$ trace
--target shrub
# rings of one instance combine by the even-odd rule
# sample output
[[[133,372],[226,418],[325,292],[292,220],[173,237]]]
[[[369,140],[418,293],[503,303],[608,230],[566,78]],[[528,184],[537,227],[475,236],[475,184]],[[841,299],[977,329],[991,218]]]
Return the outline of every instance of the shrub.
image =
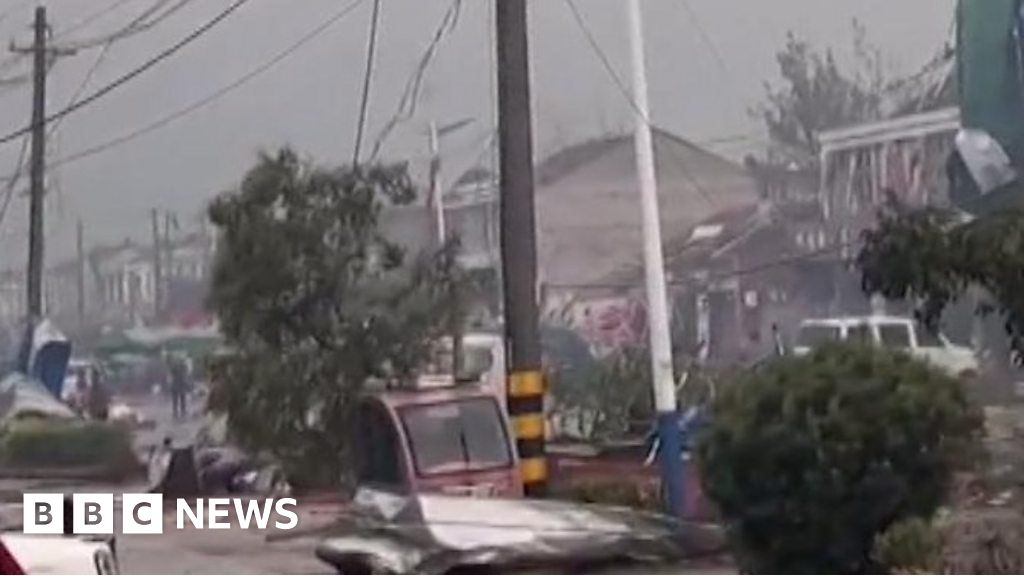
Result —
[[[806,357],[779,359],[722,386],[714,405],[713,421],[698,442],[704,487],[727,521],[734,553],[745,571],[784,573],[847,573],[877,569],[871,554],[874,538],[895,522],[909,517],[930,517],[945,496],[954,469],[974,453],[980,431],[980,417],[969,404],[960,383],[904,355],[871,348],[836,346],[823,348]]]
[[[6,468],[23,469],[93,468],[98,474],[111,479],[121,479],[135,472],[139,465],[132,448],[130,434],[127,430],[114,424],[99,422],[44,420],[33,419],[13,423],[5,432],[0,440],[0,462]]]
[[[942,536],[939,530],[928,520],[916,517],[895,522],[876,537],[873,552],[873,557],[876,563],[890,573],[940,573],[942,569]]]

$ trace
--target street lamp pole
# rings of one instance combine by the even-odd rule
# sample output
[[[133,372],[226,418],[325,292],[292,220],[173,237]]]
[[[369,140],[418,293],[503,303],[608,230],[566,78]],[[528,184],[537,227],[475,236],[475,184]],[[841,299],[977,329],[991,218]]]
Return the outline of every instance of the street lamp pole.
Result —
[[[658,201],[658,195],[649,107],[644,48],[642,15],[639,0],[628,0],[630,39],[632,51],[633,85],[636,124],[635,143],[642,212],[643,251],[652,371],[663,486],[667,492],[669,511],[678,517],[683,512],[683,493],[681,452],[671,350],[671,346]]]

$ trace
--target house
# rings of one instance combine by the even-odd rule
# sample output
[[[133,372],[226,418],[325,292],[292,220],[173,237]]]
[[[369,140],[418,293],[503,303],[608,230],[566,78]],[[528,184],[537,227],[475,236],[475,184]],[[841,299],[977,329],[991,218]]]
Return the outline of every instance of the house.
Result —
[[[536,197],[539,273],[545,292],[550,295],[563,290],[576,290],[604,282],[608,275],[641,258],[642,226],[633,134],[623,134],[587,141],[558,151],[539,165],[536,172]],[[745,206],[754,206],[759,202],[758,184],[744,168],[665,131],[656,129],[653,134],[663,238],[679,235],[715,214]]]
[[[768,181],[764,168],[759,172],[723,159],[665,131],[655,130],[654,137],[664,257],[676,352],[683,355],[705,354],[707,359],[730,363],[748,351],[751,333],[759,346],[770,347],[770,325],[789,312],[780,308],[801,309],[822,298],[810,291],[816,263],[810,257],[803,271],[775,264],[780,257],[812,254],[822,244],[824,233],[815,188],[801,171],[782,170]],[[598,354],[628,346],[645,344],[647,326],[641,250],[642,231],[632,135],[624,135],[587,142],[556,153],[538,167],[537,208],[541,286],[545,321],[568,326],[579,332]]]
[[[856,252],[861,234],[875,225],[879,210],[892,200],[907,208],[936,207],[952,208],[946,168],[947,160],[954,148],[955,137],[960,128],[959,109],[952,107],[925,111],[823,132],[819,135],[821,182],[819,196],[827,227],[826,247],[833,250],[835,264],[832,271],[836,292],[831,312],[835,314],[866,312],[872,308],[869,299],[860,291],[859,278],[844,265]]]

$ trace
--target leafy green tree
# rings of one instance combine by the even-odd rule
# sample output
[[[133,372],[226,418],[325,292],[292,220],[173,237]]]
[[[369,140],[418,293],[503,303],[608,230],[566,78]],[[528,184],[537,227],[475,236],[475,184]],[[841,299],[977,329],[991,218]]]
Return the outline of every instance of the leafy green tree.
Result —
[[[452,325],[448,307],[455,266],[452,248],[407,262],[402,250],[383,236],[377,221],[386,205],[411,202],[415,192],[404,165],[329,170],[313,166],[286,148],[273,155],[263,155],[244,178],[238,191],[223,194],[211,203],[209,215],[219,234],[209,303],[219,318],[229,351],[212,363],[211,408],[226,414],[231,435],[246,447],[278,457],[296,484],[334,484],[343,477],[352,439],[350,424],[356,400],[368,378],[400,378],[412,373],[428,353],[428,344]]]
[[[953,471],[975,454],[981,422],[957,381],[903,354],[867,347],[832,346],[820,349],[806,357],[782,357],[719,387],[710,426],[699,440],[698,452],[705,489],[724,516],[735,554],[743,570],[754,573],[859,573],[879,570],[871,556],[875,538],[895,522],[912,517],[929,518],[946,496]]]
[[[819,50],[789,32],[785,46],[776,56],[782,81],[779,85],[765,84],[767,102],[752,112],[763,120],[773,145],[773,153],[784,158],[808,164],[816,162],[819,150],[817,133],[824,130],[877,118],[881,112],[882,95],[885,84],[879,51],[867,43],[864,28],[855,21],[853,25],[855,66],[852,72],[841,70],[831,49]]]
[[[883,213],[876,228],[867,232],[864,237],[865,243],[858,256],[865,291],[892,299],[906,299],[918,303],[918,314],[925,323],[934,327],[944,311],[972,286],[980,287],[987,296],[977,313],[998,312],[1002,316],[1012,349],[1019,354],[1024,353],[1024,222],[1024,210],[1010,209],[967,222],[960,220],[953,213],[936,209],[909,212],[890,210]]]

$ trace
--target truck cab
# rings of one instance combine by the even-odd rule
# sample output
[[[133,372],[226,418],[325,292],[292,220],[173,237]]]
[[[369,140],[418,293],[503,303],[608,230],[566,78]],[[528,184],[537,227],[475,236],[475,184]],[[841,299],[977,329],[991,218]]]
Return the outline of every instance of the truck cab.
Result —
[[[521,497],[523,493],[512,436],[498,396],[490,387],[483,384],[456,384],[451,377],[419,377],[415,386],[381,390],[365,395],[359,406],[356,437],[360,439],[357,449],[358,485],[403,494],[436,493],[485,497]]]
[[[859,342],[901,351],[926,362],[954,377],[969,379],[976,377],[979,371],[979,360],[970,348],[953,344],[941,333],[931,333],[911,318],[892,316],[874,315],[857,317],[839,317],[807,319],[801,323],[794,353],[798,355],[807,354],[814,347],[830,342]]]

